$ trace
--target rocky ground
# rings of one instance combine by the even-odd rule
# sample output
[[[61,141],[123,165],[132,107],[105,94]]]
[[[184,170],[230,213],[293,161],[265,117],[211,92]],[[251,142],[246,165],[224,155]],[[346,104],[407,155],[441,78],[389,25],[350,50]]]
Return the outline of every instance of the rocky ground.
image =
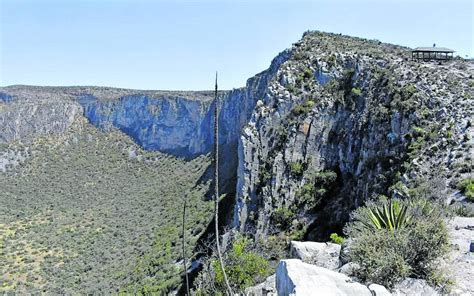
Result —
[[[449,229],[451,244],[452,246],[449,258],[446,263],[446,271],[452,275],[454,282],[452,289],[452,295],[474,295],[474,218],[462,217],[454,217],[449,223]]]

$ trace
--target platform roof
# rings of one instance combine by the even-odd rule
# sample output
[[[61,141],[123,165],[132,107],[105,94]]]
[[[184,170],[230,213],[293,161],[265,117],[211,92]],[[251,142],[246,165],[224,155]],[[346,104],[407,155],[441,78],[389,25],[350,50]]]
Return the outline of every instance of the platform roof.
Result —
[[[448,48],[442,47],[418,47],[412,50],[414,52],[420,51],[418,52],[446,52],[451,53],[456,52],[453,50]]]

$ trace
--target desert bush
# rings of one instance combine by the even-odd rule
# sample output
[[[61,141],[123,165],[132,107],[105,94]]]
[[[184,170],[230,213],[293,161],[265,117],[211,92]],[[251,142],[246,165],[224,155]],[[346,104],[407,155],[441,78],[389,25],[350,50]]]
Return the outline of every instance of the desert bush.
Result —
[[[302,162],[298,161],[294,162],[290,162],[289,164],[290,170],[292,174],[298,176],[302,175],[304,170],[304,166]]]
[[[305,68],[303,72],[303,77],[306,79],[311,79],[313,76],[313,71],[309,68]]]
[[[303,185],[296,193],[298,204],[309,204],[310,206],[314,205],[316,201],[315,198],[316,190],[314,185],[315,184],[311,182]]]
[[[362,280],[381,284],[390,287],[407,276],[425,279],[431,282],[435,282],[436,268],[435,261],[446,254],[449,246],[447,229],[444,220],[445,216],[440,206],[433,202],[426,200],[385,200],[372,203],[358,209],[354,212],[352,221],[345,228],[346,235],[351,239],[351,243],[349,255],[350,259],[360,265],[357,274]]]
[[[421,128],[423,127],[413,126],[412,129],[413,136],[416,138],[417,137],[421,137],[425,135],[426,133],[425,129]]]
[[[334,243],[341,245],[343,244],[345,239],[341,236],[340,236],[336,233],[332,233],[330,236],[331,241]]]
[[[315,182],[321,186],[329,186],[335,182],[337,178],[337,174],[333,171],[329,170],[324,170],[326,171],[317,172],[315,175]]]
[[[468,178],[463,180],[458,184],[458,188],[470,201],[474,201],[474,178]]]
[[[312,109],[315,104],[316,103],[312,100],[308,100],[303,104],[305,108],[309,109],[308,111]]]
[[[300,105],[296,105],[291,111],[292,115],[297,116],[304,114],[308,113],[307,112],[307,111],[304,105],[302,104],[298,104]]]
[[[360,96],[361,94],[361,89],[357,88],[352,88],[351,90],[352,94],[356,96]]]
[[[288,228],[291,224],[292,220],[295,219],[296,215],[295,212],[290,209],[286,208],[277,208],[272,214],[272,220],[275,225],[280,228]]]
[[[329,190],[333,187],[337,178],[337,174],[331,170],[322,171],[308,174],[306,182],[296,193],[297,201],[299,205],[306,205],[310,208],[316,207],[327,194]]]
[[[241,291],[259,282],[263,281],[270,271],[269,266],[269,262],[262,256],[251,249],[251,240],[243,236],[241,236],[236,238],[232,244],[232,248],[226,252],[225,259],[225,269],[230,283],[236,291]],[[224,279],[222,270],[219,261],[215,258],[212,262],[212,266],[215,272],[215,280],[218,286],[224,287]]]
[[[271,164],[266,163],[262,165],[260,165],[259,170],[259,183],[262,185],[266,184],[270,179],[271,181],[272,175],[271,168]]]

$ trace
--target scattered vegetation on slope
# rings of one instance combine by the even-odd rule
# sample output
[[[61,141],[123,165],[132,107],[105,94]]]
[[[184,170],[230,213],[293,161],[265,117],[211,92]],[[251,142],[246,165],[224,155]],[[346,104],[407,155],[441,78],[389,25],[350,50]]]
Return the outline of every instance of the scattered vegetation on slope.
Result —
[[[186,230],[188,254],[212,218],[212,203],[203,199],[209,187],[209,183],[198,183],[210,163],[208,157],[202,156],[190,161],[186,161],[159,153],[143,151],[127,137],[118,132],[104,133],[81,121],[68,135],[40,139],[30,147],[30,155],[23,164],[5,173],[0,173],[0,262],[0,282],[5,283],[0,288],[1,292],[70,294],[83,293],[107,293],[120,290],[133,293],[148,292],[165,293],[179,285],[182,268],[177,262],[181,259],[180,223],[183,195],[188,192],[188,212]]]

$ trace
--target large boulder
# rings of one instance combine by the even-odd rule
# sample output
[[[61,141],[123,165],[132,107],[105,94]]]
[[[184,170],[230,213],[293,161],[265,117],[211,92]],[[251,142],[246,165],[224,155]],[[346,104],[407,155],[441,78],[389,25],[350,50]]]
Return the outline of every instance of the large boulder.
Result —
[[[355,296],[372,296],[371,290],[360,283],[354,282],[347,276],[325,268],[305,263],[298,259],[281,260],[277,268],[276,277],[276,285],[278,296],[294,295],[301,296],[311,295],[340,296],[348,295]]]
[[[292,258],[301,259],[303,262],[326,268],[333,270],[336,270],[340,265],[339,259],[341,248],[339,244],[330,243],[310,242],[291,241],[291,246],[290,253]]]

